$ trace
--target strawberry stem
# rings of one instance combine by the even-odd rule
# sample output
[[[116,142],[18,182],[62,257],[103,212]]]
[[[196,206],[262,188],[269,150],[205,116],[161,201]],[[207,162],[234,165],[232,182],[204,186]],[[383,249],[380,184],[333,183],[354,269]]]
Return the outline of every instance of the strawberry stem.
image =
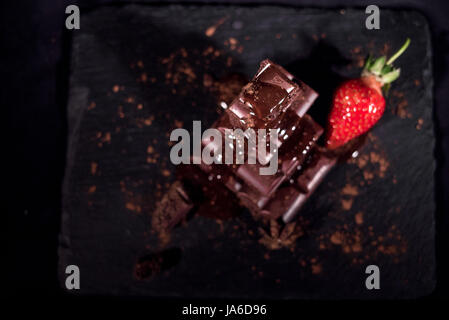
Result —
[[[395,81],[400,75],[400,70],[393,67],[392,63],[407,49],[410,44],[410,40],[408,37],[405,42],[399,50],[387,61],[387,57],[383,56],[376,58],[369,56],[367,60],[364,68],[361,75],[362,78],[369,78],[373,76],[376,81],[379,82],[380,86],[384,91],[388,91],[391,82]]]
[[[390,65],[405,51],[408,47],[410,43],[410,38],[407,38],[405,42],[399,50],[388,60],[386,64],[389,65]]]

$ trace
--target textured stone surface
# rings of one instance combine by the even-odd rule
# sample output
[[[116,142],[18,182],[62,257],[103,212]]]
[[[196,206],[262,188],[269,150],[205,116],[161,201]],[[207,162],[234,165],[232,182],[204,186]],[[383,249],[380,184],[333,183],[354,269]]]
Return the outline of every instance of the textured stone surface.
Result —
[[[81,293],[191,297],[342,298],[414,297],[429,294],[434,286],[434,177],[432,105],[431,45],[427,24],[422,15],[412,11],[382,11],[382,30],[369,31],[364,28],[365,12],[356,10],[332,11],[270,6],[131,6],[105,7],[83,14],[82,27],[73,37],[69,107],[69,148],[64,188],[63,217],[60,251],[61,280],[65,277],[63,266],[74,263],[80,267],[82,276]],[[162,240],[150,231],[152,211],[168,183],[174,180],[175,167],[169,163],[168,133],[178,125],[191,129],[192,120],[203,120],[203,129],[218,117],[216,80],[235,72],[252,77],[262,59],[269,58],[280,64],[321,94],[310,113],[320,122],[324,122],[333,88],[344,78],[358,76],[360,62],[369,54],[391,53],[400,46],[407,36],[413,41],[410,47],[397,63],[402,69],[401,79],[395,82],[387,100],[387,111],[368,138],[359,158],[335,168],[303,209],[301,223],[304,235],[295,240],[295,247],[269,251],[260,241],[258,226],[244,211],[240,217],[222,221],[196,215],[186,224],[174,230],[169,240]],[[162,258],[167,249],[178,252],[172,263],[162,263],[157,269],[163,271],[141,281],[134,275],[136,264],[143,257],[153,254]],[[376,263],[381,269],[381,291],[365,290],[365,266]]]

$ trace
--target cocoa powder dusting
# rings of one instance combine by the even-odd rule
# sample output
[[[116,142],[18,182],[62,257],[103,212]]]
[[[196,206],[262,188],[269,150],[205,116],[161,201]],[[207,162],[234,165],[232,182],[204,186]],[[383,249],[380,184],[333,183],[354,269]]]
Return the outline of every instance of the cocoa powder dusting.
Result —
[[[363,224],[363,212],[359,212],[355,214],[355,222],[359,225]]]
[[[416,128],[417,130],[421,130],[424,122],[425,121],[421,118],[420,117],[417,121]]]
[[[96,162],[91,162],[91,174],[94,175],[97,173],[98,163]]]
[[[123,195],[124,195],[125,209],[133,213],[141,214],[144,210],[143,209],[143,195],[139,193],[137,194],[130,190],[128,186],[134,187],[138,187],[144,183],[141,180],[132,182],[130,181],[129,177],[125,177],[126,182],[123,180],[120,181],[120,189]]]
[[[396,90],[392,90],[391,95],[391,105],[395,107],[392,108],[393,115],[394,114],[398,116],[402,119],[405,119],[413,117],[412,116],[408,110],[408,102],[405,98],[405,97],[404,93]]]
[[[95,193],[96,189],[96,187],[97,186],[93,185],[89,187],[88,192],[90,194]]]
[[[349,164],[355,164],[360,169],[362,169],[363,180],[359,183],[364,186],[365,182],[370,184],[374,178],[384,178],[390,166],[390,164],[386,157],[385,152],[381,148],[378,139],[373,134],[368,134],[368,140],[371,147],[372,151],[367,152],[365,151],[360,154],[357,158],[353,158],[348,161]]]
[[[206,36],[211,37],[214,35],[218,27],[224,23],[227,19],[227,17],[223,17],[225,18],[222,18],[213,25],[206,29],[205,34]]]

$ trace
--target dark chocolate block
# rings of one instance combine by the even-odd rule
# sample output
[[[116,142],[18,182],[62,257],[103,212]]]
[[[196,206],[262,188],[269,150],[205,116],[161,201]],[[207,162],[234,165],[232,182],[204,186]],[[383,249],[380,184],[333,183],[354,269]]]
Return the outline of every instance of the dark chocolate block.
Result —
[[[297,127],[292,131],[291,136],[280,149],[281,169],[285,175],[290,176],[295,170],[299,170],[302,164],[308,156],[314,147],[316,142],[323,133],[323,129],[308,115],[304,115]]]
[[[301,208],[320,183],[333,167],[337,161],[337,157],[317,148],[309,158],[303,169],[298,173],[298,177],[294,180],[292,184],[280,188],[272,200],[261,213],[275,219],[282,216],[283,221],[286,223],[293,221]]]
[[[165,232],[177,225],[187,214],[193,207],[193,204],[189,197],[183,188],[181,182],[177,181],[172,184],[170,188],[157,205],[152,217],[152,224],[154,229],[160,232]]]
[[[233,113],[239,120],[233,123],[236,127],[250,128],[277,128],[285,116],[285,110],[290,109],[300,117],[304,115],[317,97],[319,95],[302,82],[295,80],[293,76],[284,69],[267,59],[261,62],[260,67],[256,75],[249,84],[245,86],[240,94],[229,107],[229,111]]]
[[[288,141],[288,143],[280,149],[280,153],[278,161],[278,172],[274,175],[263,176],[259,174],[260,164],[250,165],[252,164],[246,164],[239,166],[236,175],[240,177],[246,183],[239,195],[244,201],[246,205],[250,200],[258,209],[262,209],[271,197],[277,197],[276,191],[280,185],[290,178],[290,176],[302,168],[301,166],[307,158],[314,147],[317,140],[322,133],[322,130],[309,116],[305,115],[298,125],[295,132]],[[249,196],[250,192],[254,196]],[[247,189],[253,189],[251,192]]]

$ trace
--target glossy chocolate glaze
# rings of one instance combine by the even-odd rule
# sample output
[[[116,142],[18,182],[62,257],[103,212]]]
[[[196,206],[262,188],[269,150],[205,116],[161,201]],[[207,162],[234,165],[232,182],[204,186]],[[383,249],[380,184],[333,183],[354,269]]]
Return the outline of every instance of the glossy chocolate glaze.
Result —
[[[335,150],[329,150],[323,147],[317,146],[314,148],[313,153],[307,160],[302,169],[296,172],[292,184],[281,187],[273,200],[268,204],[266,209],[262,213],[273,218],[279,218],[282,214],[282,220],[286,223],[293,221],[298,214],[300,210],[307,200],[311,196],[327,175],[337,163],[346,161],[348,158],[357,156],[359,150],[362,146],[366,139],[366,134],[351,141],[347,144]]]
[[[225,129],[234,129],[239,128],[243,130],[250,128],[278,129],[278,139],[277,144],[279,152],[278,163],[278,172],[270,176],[259,175],[260,164],[246,164],[235,165],[215,164],[210,165],[200,164],[201,169],[213,179],[220,181],[240,199],[241,203],[256,215],[269,213],[273,210],[263,210],[272,199],[277,198],[277,189],[294,174],[300,170],[302,165],[310,155],[323,131],[321,127],[306,113],[318,95],[309,87],[296,79],[284,69],[269,60],[264,60],[254,78],[245,86],[226,111],[212,126],[222,131],[222,149],[224,151]],[[277,212],[267,216],[279,216],[283,213]],[[211,141],[203,141],[203,145],[211,144]],[[258,150],[247,150],[246,157],[250,152],[254,152]],[[212,147],[215,151],[218,146]],[[268,157],[272,156],[268,152]]]

